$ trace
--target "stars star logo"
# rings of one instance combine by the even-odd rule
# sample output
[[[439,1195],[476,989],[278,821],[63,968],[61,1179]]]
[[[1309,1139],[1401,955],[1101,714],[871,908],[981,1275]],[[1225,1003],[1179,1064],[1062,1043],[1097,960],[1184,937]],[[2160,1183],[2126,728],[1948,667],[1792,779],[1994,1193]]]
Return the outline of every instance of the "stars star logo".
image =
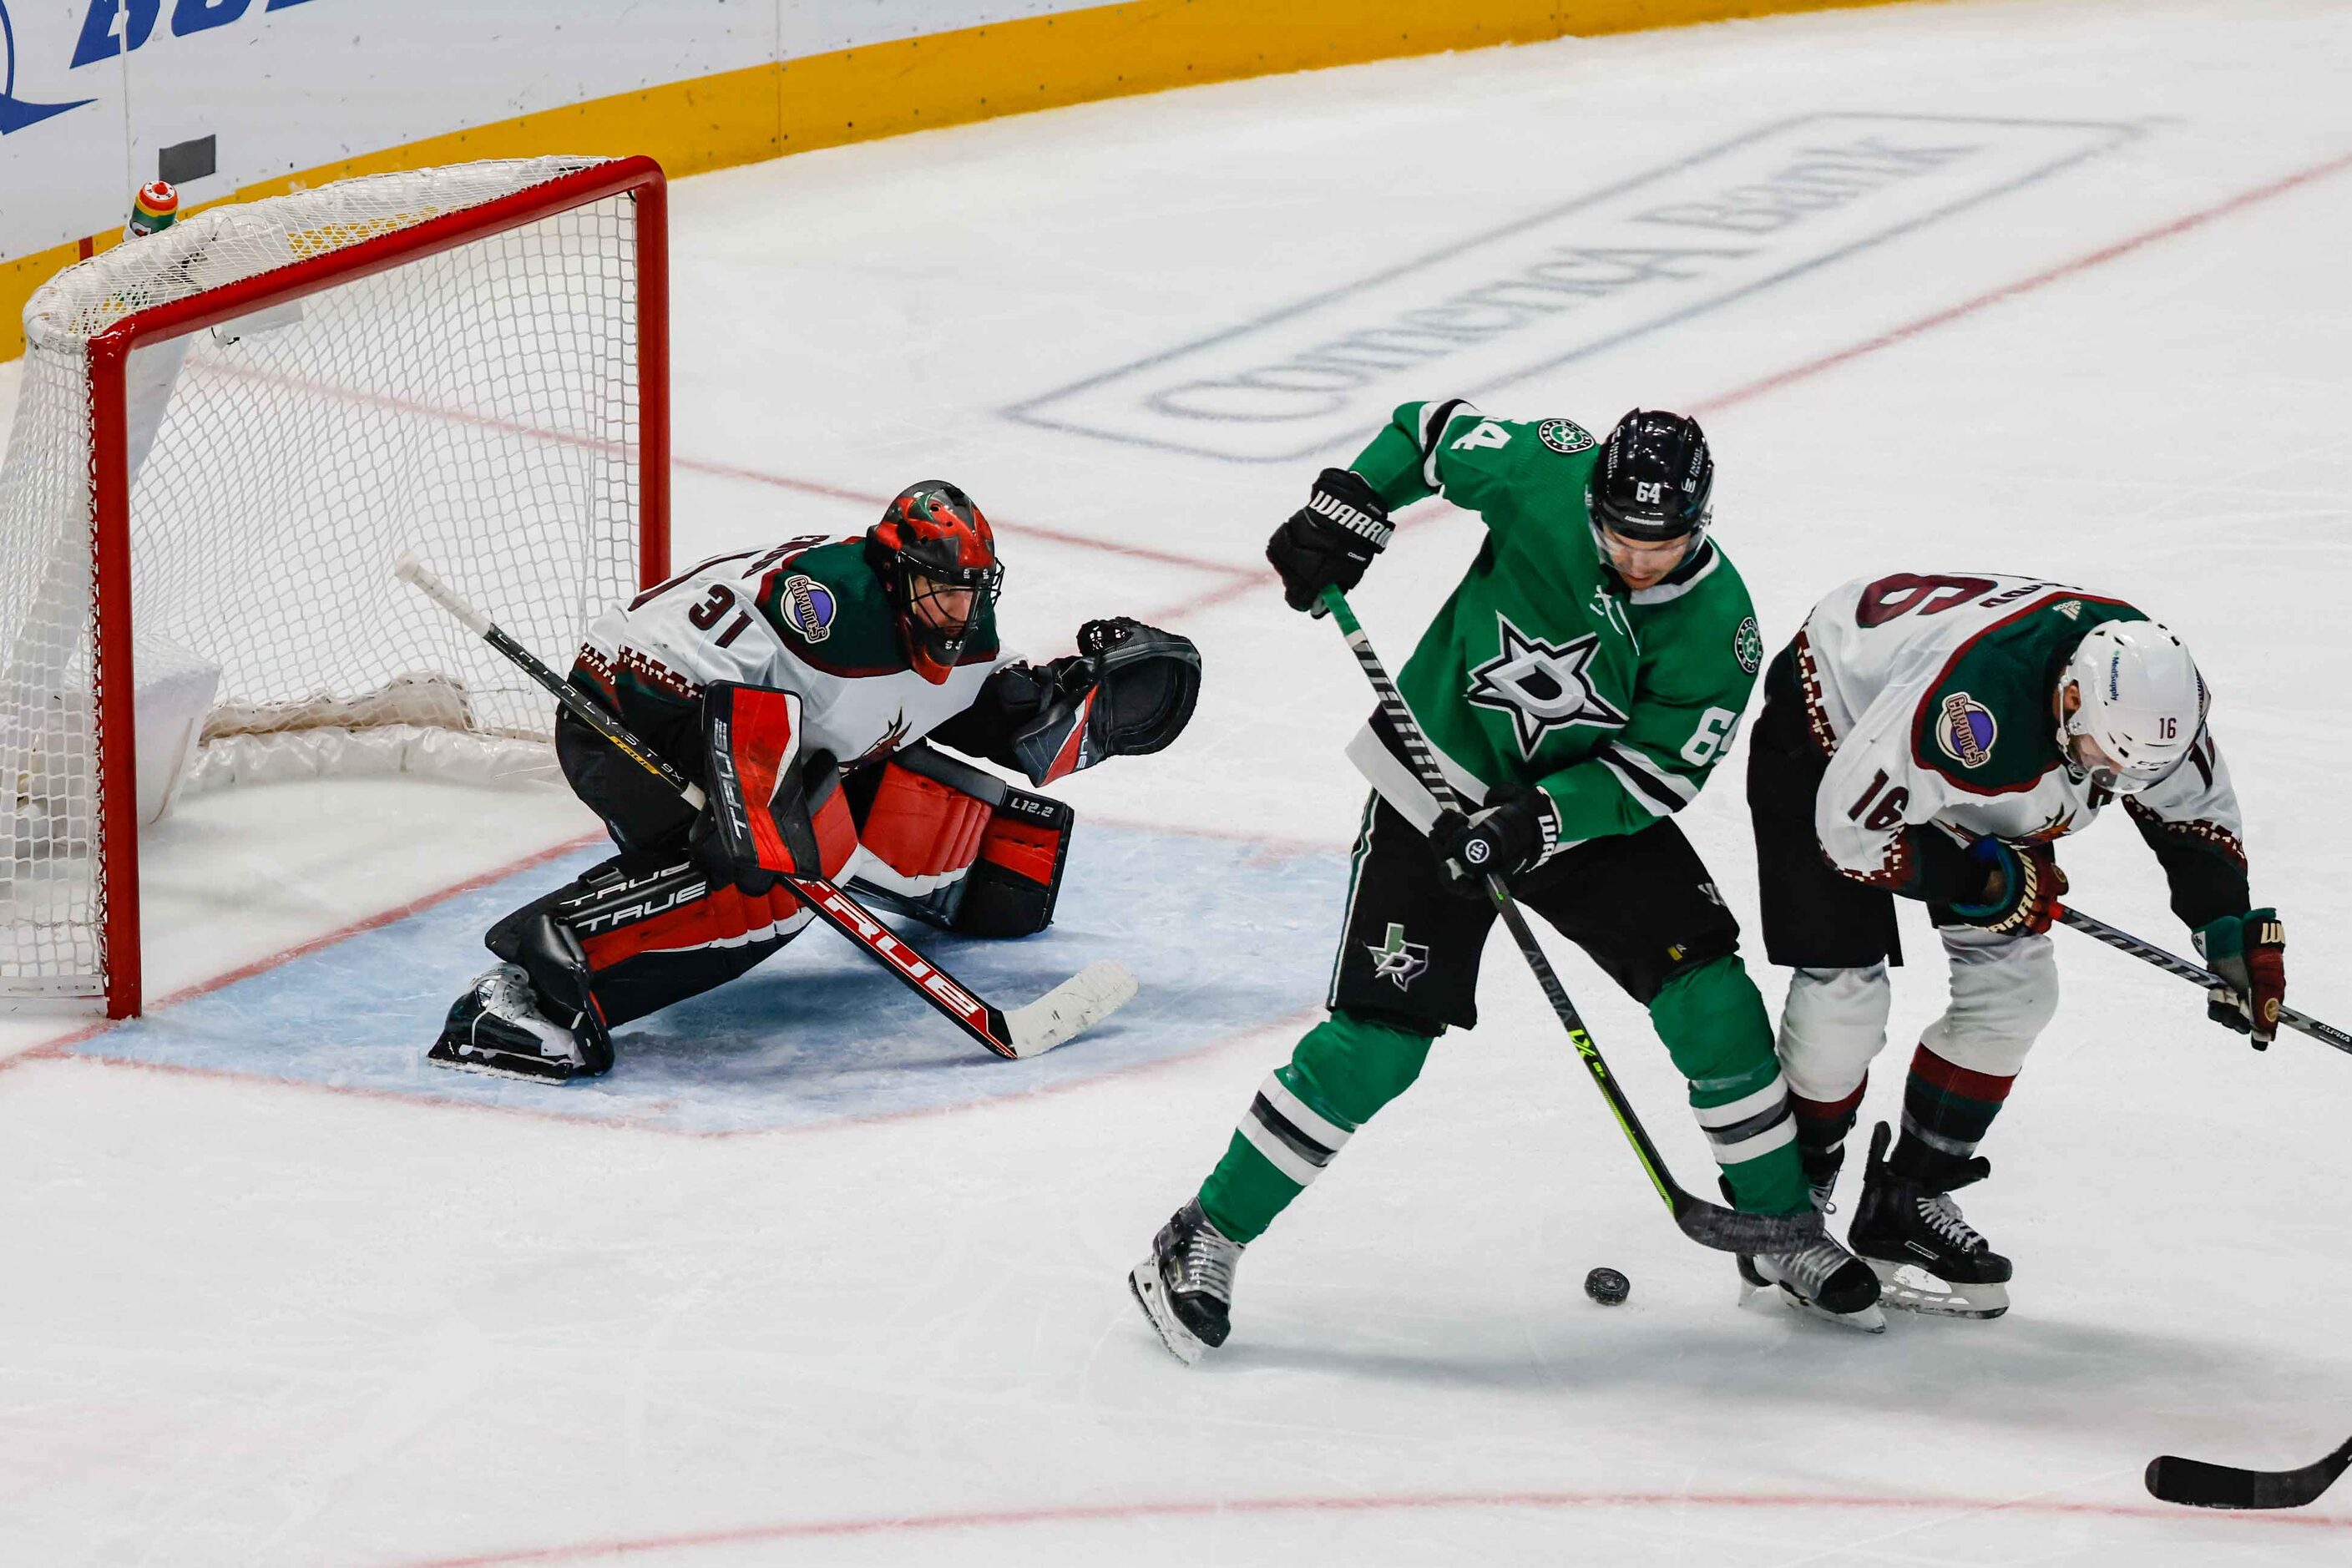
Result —
[[[1387,926],[1383,944],[1364,943],[1366,950],[1372,956],[1374,980],[1390,980],[1402,992],[1407,992],[1411,985],[1429,965],[1429,949],[1427,944],[1406,942],[1402,924],[1391,921]]]
[[[1580,724],[1607,728],[1622,727],[1629,716],[1593,690],[1587,671],[1598,650],[1598,634],[1588,633],[1559,644],[1522,634],[1507,616],[1497,613],[1501,650],[1496,658],[1474,668],[1466,699],[1471,704],[1508,713],[1523,756],[1531,760],[1548,731]]]

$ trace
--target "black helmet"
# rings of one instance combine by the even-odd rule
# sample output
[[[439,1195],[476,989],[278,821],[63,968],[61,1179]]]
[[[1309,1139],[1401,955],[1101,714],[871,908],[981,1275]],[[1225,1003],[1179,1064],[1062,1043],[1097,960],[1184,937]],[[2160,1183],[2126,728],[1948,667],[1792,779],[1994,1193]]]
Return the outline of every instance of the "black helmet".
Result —
[[[1603,444],[1587,483],[1586,502],[1594,523],[1628,539],[1654,542],[1701,534],[1711,520],[1712,459],[1706,440],[1696,421],[1671,413],[1636,409],[1623,416]]]

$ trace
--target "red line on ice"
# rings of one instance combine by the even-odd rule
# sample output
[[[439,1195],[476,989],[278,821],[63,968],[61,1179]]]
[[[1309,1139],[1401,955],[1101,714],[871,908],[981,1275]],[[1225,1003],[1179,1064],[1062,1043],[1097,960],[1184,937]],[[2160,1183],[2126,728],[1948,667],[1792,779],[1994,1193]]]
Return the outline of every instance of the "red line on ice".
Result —
[[[575,851],[605,837],[598,833],[580,836],[367,917],[176,991],[150,1005],[151,1012],[195,999],[317,951],[389,924],[478,889]],[[0,1059],[0,1074],[22,1061],[61,1058],[73,1047],[123,1026],[130,1020],[101,1020]],[[85,1059],[103,1060],[121,1065],[163,1065],[127,1062],[92,1055]],[[164,1068],[213,1075],[215,1069],[175,1068]],[[221,1072],[218,1076],[248,1076]]]
[[[1864,341],[1701,402],[1690,411],[1695,414],[1713,414],[1906,341],[1948,322],[2130,254],[2157,241],[2176,237],[2352,166],[2352,153],[2344,153],[2068,261],[1935,312]]]
[[[1147,1520],[1475,1510],[1569,1510],[1664,1508],[1779,1510],[1942,1512],[1956,1514],[2011,1513],[2048,1518],[2096,1518],[2172,1522],[2230,1521],[2240,1526],[2276,1525],[2324,1531],[2352,1531],[2352,1518],[2276,1512],[2197,1513],[2145,1504],[2008,1500],[1989,1498],[1660,1492],[1517,1491],[1272,1498],[1063,1506],[887,1516],[754,1526],[516,1550],[405,1563],[399,1568],[493,1568],[799,1540]]]
[[[2181,234],[2352,167],[2352,153],[2346,153],[1874,337],[1696,404],[1693,413],[1714,414],[1910,339],[1939,326]],[[592,840],[583,838],[505,866],[164,997],[159,1007],[194,998],[556,857]],[[1059,542],[1221,575],[1227,580],[1156,612],[1163,619],[1175,619],[1216,606],[1262,584],[1256,568],[1132,546],[1078,533],[1014,525],[1013,531]],[[676,467],[852,502],[881,506],[886,498],[739,466],[677,458]],[[603,447],[603,441],[344,389],[342,395],[457,421],[486,425],[565,444]],[[101,1022],[0,1059],[0,1071],[26,1059],[53,1058],[116,1026]],[[204,1068],[163,1068],[223,1077],[249,1076]],[[322,1088],[297,1080],[266,1079],[258,1081]],[[387,1091],[332,1090],[406,1099]],[[1433,510],[1403,521],[1419,522],[1442,514]],[[410,1101],[414,1103],[457,1104],[468,1102]]]

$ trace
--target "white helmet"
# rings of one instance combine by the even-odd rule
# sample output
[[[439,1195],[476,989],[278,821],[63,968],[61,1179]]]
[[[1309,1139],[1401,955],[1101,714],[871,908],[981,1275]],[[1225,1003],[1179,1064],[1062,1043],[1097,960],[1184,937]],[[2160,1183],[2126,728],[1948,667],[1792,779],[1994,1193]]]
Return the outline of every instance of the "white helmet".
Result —
[[[2103,622],[2084,637],[2070,657],[2061,679],[2061,694],[2070,683],[2079,691],[2079,707],[2062,720],[2057,740],[2072,768],[2087,772],[2116,794],[2137,793],[2165,778],[2185,759],[2202,729],[2209,702],[2207,689],[2186,647],[2168,628],[2154,621]],[[2116,767],[2088,766],[2076,755],[2075,738],[2091,741]]]

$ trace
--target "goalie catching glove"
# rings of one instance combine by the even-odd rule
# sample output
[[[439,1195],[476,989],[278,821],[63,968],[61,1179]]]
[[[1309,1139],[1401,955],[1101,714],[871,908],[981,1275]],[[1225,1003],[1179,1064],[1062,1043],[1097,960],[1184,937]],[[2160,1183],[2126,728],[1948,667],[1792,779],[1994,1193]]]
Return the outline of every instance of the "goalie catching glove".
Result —
[[[1115,755],[1144,755],[1162,750],[1181,734],[1192,714],[1202,679],[1202,657],[1190,639],[1126,617],[1089,620],[1079,628],[1077,656],[1055,659],[1043,668],[1010,666],[994,679],[1006,683],[996,698],[1007,709],[1029,708],[1029,714],[1012,728],[1009,759],[1035,784],[1047,784]]]

